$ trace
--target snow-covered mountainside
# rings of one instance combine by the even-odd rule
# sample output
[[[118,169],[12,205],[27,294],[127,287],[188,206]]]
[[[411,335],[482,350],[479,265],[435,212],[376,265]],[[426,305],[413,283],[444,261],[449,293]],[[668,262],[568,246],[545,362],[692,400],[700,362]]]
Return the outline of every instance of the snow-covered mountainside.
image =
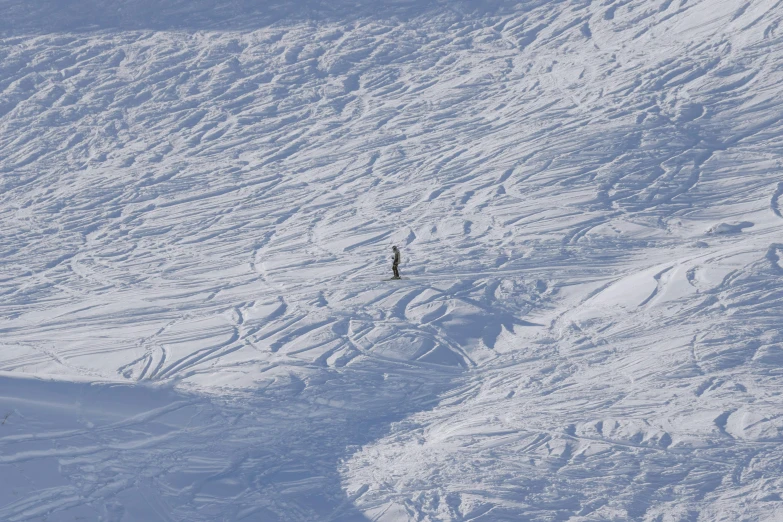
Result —
[[[297,1],[291,2],[0,0],[0,513],[0,521],[395,521],[783,520],[783,25],[783,3],[778,0]],[[391,281],[391,245],[401,246],[403,281]]]

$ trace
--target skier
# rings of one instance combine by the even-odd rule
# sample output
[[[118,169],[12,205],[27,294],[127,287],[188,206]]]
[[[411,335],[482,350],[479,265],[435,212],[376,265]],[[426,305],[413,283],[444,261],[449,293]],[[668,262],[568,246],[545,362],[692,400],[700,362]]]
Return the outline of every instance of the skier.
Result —
[[[400,261],[400,252],[397,246],[393,246],[392,249],[394,252],[392,270],[393,268],[393,275],[392,279],[401,279],[398,268]]]

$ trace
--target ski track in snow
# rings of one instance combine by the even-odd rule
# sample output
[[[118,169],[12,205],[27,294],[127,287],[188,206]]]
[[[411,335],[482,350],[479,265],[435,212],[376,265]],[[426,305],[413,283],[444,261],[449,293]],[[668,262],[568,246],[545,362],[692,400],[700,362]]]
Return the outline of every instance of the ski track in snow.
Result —
[[[0,40],[0,474],[13,486],[0,492],[0,519],[133,521],[296,520],[449,521],[552,520],[771,520],[783,518],[783,408],[780,404],[783,301],[780,158],[783,136],[781,3],[771,0],[481,3],[295,2],[263,10],[244,0],[225,6],[177,1],[31,7],[17,0],[3,0]],[[389,282],[392,243],[402,246],[404,280]]]

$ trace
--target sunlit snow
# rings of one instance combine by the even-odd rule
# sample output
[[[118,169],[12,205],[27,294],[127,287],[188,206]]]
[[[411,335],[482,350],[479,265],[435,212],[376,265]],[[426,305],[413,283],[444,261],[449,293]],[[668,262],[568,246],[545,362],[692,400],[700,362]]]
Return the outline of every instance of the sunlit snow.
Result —
[[[0,521],[258,521],[783,521],[783,5],[777,0],[290,1],[138,0],[0,1]],[[402,281],[391,281],[392,245],[400,246]]]

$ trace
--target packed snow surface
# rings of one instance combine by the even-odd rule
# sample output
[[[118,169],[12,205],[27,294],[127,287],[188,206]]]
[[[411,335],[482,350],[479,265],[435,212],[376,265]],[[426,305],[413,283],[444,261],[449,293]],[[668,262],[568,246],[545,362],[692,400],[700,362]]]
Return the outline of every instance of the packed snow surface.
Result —
[[[783,6],[779,0],[298,1],[294,2],[219,1],[0,0],[0,517],[4,521],[414,521],[783,520]],[[390,281],[392,245],[401,246],[403,281]]]

